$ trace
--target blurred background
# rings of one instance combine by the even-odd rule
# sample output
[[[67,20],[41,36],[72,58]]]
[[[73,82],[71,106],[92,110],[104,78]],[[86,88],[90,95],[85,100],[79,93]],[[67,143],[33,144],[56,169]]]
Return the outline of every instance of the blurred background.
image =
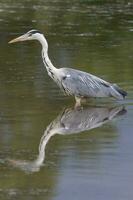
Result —
[[[0,116],[0,195],[1,199],[34,199],[38,200],[45,199],[53,200],[70,199],[77,200],[89,198],[95,200],[99,199],[118,200],[133,199],[133,153],[132,149],[133,137],[133,127],[132,123],[133,113],[133,46],[133,2],[121,0],[113,1],[101,0],[25,0],[21,1],[13,0],[1,0],[0,3]],[[53,64],[57,67],[70,67],[88,72],[98,76],[108,81],[116,83],[121,87],[128,92],[128,97],[123,101],[97,100],[88,104],[86,109],[91,109],[86,113],[95,112],[99,112],[92,117],[100,119],[100,115],[105,107],[108,111],[104,112],[106,118],[111,109],[115,107],[123,106],[127,112],[120,116],[108,121],[98,128],[91,130],[87,130],[79,134],[63,135],[65,136],[56,135],[50,139],[46,149],[46,158],[37,170],[30,171],[31,167],[25,167],[27,162],[33,162],[37,157],[40,140],[44,132],[49,125],[61,112],[65,108],[73,107],[74,103],[74,98],[64,97],[60,90],[48,76],[42,62],[41,53],[41,46],[37,42],[31,41],[9,45],[8,41],[32,29],[37,29],[45,35],[48,41],[49,47],[49,56]],[[95,111],[95,107],[100,107],[102,110]],[[90,118],[90,114],[86,114],[86,119]],[[101,123],[103,119],[101,115]],[[72,119],[76,121],[76,117]]]

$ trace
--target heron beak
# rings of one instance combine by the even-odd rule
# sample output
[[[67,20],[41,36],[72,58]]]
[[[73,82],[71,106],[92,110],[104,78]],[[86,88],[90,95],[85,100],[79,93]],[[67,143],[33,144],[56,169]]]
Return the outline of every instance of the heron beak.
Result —
[[[11,40],[11,41],[8,42],[9,44],[17,42],[19,42],[27,40],[26,34],[25,34],[21,36]]]

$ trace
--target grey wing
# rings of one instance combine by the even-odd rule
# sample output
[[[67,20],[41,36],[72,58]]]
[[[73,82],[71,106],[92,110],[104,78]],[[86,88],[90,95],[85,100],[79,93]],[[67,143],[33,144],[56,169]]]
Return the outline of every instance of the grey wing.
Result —
[[[62,79],[62,85],[64,89],[65,92],[69,95],[79,96],[88,97],[103,97],[110,96],[110,92],[109,88],[111,84],[95,76],[85,72],[83,72],[76,70],[71,69],[67,69],[67,71],[66,75],[64,79]]]

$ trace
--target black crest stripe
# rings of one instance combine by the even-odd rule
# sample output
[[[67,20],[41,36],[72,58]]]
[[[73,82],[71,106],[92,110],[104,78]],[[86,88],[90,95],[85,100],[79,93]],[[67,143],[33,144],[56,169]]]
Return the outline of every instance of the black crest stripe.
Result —
[[[40,33],[41,35],[41,32],[37,30],[32,30],[34,31],[30,31],[29,34],[30,35],[37,33]]]

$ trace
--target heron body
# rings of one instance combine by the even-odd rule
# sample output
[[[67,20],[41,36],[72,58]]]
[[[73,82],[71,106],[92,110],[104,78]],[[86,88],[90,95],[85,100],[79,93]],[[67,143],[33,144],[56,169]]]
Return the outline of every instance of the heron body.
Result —
[[[115,84],[112,84],[100,78],[86,72],[70,68],[61,68],[57,69],[56,66],[55,68],[49,58],[48,53],[48,44],[46,40],[46,39],[42,33],[36,30],[31,30],[25,34],[10,41],[9,43],[19,42],[20,41],[33,40],[37,40],[41,43],[42,47],[42,56],[43,62],[47,70],[49,76],[53,79],[63,92],[67,95],[71,95],[75,97],[77,106],[80,106],[82,98],[99,97],[113,97],[117,99],[124,99],[124,97],[128,94],[120,88]]]

